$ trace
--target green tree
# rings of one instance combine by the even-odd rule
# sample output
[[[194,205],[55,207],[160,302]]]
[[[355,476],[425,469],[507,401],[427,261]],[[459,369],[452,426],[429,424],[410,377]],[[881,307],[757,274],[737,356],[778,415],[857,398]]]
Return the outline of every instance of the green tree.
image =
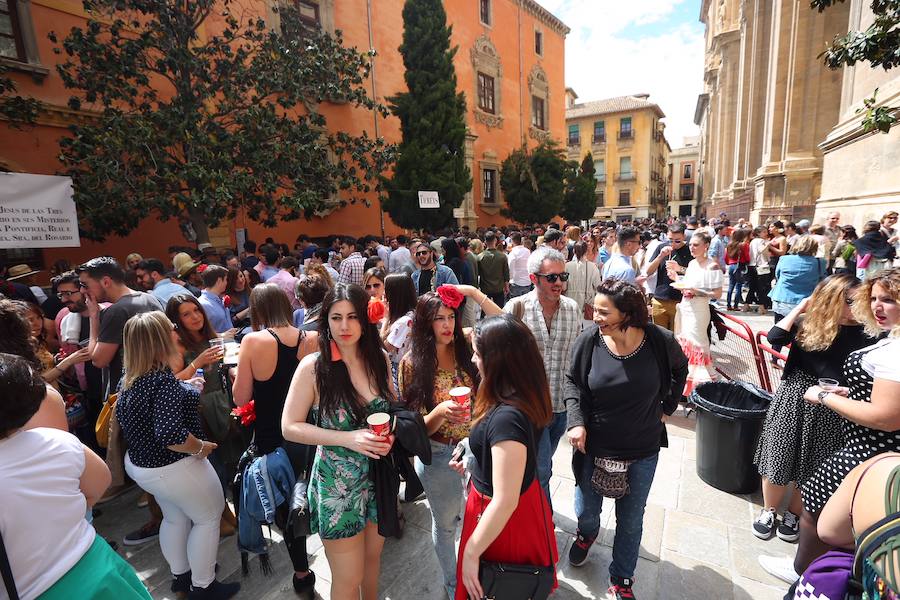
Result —
[[[8,68],[0,62],[0,117],[6,119],[9,127],[18,128],[34,124],[41,108],[41,104],[38,100],[21,96],[17,92],[17,87],[14,81],[6,75]]]
[[[546,223],[561,212],[565,192],[566,162],[563,152],[553,141],[542,143],[530,152],[524,147],[514,151],[502,162],[500,182],[508,208],[503,211],[504,215],[520,223]]]
[[[838,69],[844,66],[852,66],[859,62],[868,62],[872,68],[880,67],[887,70],[900,65],[900,3],[896,0],[872,0],[870,7],[875,17],[873,23],[864,31],[850,31],[844,35],[836,36],[830,45],[820,57],[824,57],[825,64],[832,69]],[[899,109],[886,106],[876,106],[877,87],[870,98],[864,99],[864,108],[859,109],[857,113],[863,113],[863,130],[867,132],[876,131],[887,133],[898,120],[897,113]],[[811,0],[811,6],[821,12],[838,2],[846,0]]]
[[[580,165],[575,160],[567,163],[565,196],[559,214],[569,222],[576,222],[590,219],[594,214],[596,207],[595,191],[597,182],[594,178],[595,170],[592,154],[588,151]]]
[[[465,162],[466,106],[464,93],[457,93],[457,81],[453,60],[458,48],[450,46],[452,28],[448,26],[442,0],[406,0],[403,11],[404,32],[402,44],[399,49],[403,57],[407,91],[389,98],[391,111],[401,120],[402,139],[393,176],[385,182],[388,196],[383,205],[395,223],[403,227],[436,229],[450,225],[453,209],[459,207],[466,193],[471,190],[472,180]],[[419,209],[417,192],[421,191],[438,191],[440,199],[440,209]]]
[[[369,67],[368,57],[342,45],[341,37],[305,27],[293,9],[281,8],[278,32],[258,16],[247,16],[234,0],[193,0],[189,2],[145,2],[141,0],[85,0],[84,7],[90,16],[83,28],[73,28],[57,50],[68,58],[57,68],[67,89],[74,91],[68,106],[97,112],[97,119],[71,127],[71,136],[61,139],[61,160],[74,182],[75,198],[85,236],[99,240],[110,234],[127,235],[147,216],[191,222],[199,242],[208,241],[208,229],[244,210],[250,218],[268,226],[364,200],[363,194],[380,188],[380,173],[389,166],[393,149],[378,138],[329,131],[319,103],[337,101],[386,114],[363,90]],[[206,37],[201,31],[221,31]]]

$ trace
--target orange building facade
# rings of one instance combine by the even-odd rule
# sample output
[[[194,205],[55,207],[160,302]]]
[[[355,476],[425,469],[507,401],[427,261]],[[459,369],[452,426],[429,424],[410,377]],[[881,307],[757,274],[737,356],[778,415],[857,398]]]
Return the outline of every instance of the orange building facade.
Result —
[[[498,213],[505,204],[499,186],[500,163],[515,149],[525,144],[531,148],[544,139],[563,140],[565,125],[564,44],[569,28],[533,0],[444,0],[449,24],[453,27],[452,44],[458,46],[455,62],[459,90],[466,94],[468,129],[466,155],[474,185],[456,214],[459,223],[474,227],[508,222]],[[60,60],[47,36],[52,29],[62,38],[71,28],[83,25],[86,18],[80,0],[9,0],[10,13],[0,15],[10,23],[13,34],[0,39],[0,56],[21,95],[39,99],[46,106],[34,128],[13,129],[0,122],[0,169],[35,174],[54,174],[60,169],[58,141],[68,125],[91,114],[72,111],[66,105],[69,96],[54,68]],[[403,61],[398,49],[403,39],[402,0],[295,0],[301,11],[313,17],[328,31],[341,30],[345,44],[363,52],[375,48],[374,69],[365,87],[380,102],[405,88]],[[368,205],[349,205],[317,218],[282,223],[269,229],[241,216],[209,231],[212,243],[220,248],[235,247],[237,230],[245,228],[248,239],[260,241],[268,237],[291,245],[300,232],[317,238],[332,234],[360,235],[401,232],[386,213],[382,215],[377,198],[373,194]],[[82,239],[81,247],[7,252],[7,260],[43,267],[62,257],[75,263],[99,255],[111,255],[121,260],[130,251],[166,259],[168,245],[187,245],[175,220],[144,219],[126,239],[111,235],[103,244]],[[372,112],[338,104],[323,106],[329,129],[382,136],[390,142],[400,142],[399,119],[375,117]],[[274,25],[278,17],[263,0],[247,0]],[[207,31],[218,27],[215,17],[206,23]]]

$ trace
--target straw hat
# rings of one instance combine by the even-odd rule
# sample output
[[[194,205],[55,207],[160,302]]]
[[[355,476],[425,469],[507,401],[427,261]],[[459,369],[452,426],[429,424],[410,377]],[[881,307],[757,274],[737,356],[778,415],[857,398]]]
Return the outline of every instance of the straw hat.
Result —
[[[173,259],[173,266],[175,271],[179,277],[183,277],[189,274],[192,270],[196,269],[199,263],[192,260],[189,254],[183,252],[175,255]]]
[[[22,278],[41,272],[40,270],[34,270],[26,264],[20,264],[9,268],[7,272],[8,273],[6,280],[10,281]]]

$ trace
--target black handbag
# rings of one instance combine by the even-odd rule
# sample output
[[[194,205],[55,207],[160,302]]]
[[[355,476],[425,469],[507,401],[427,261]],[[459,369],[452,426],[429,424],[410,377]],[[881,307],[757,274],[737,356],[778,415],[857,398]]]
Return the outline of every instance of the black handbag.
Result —
[[[312,468],[313,458],[311,454],[315,452],[317,447],[307,445],[306,450],[306,456],[304,460],[304,466],[305,470],[298,474],[294,485],[289,503],[288,515],[286,523],[286,529],[292,532],[294,539],[311,536],[310,512],[308,494],[309,482]],[[316,417],[314,425],[319,428],[320,422],[319,409],[316,409]]]
[[[552,562],[552,548],[550,542],[550,534],[544,517],[544,525],[550,561],[548,565],[542,566],[492,562],[481,559],[479,569],[479,579],[484,595],[482,600],[546,600],[552,591],[555,580],[555,567]],[[533,432],[529,426],[534,455],[537,455]],[[542,510],[544,506],[543,491],[540,495]],[[481,514],[484,510],[483,497],[482,498]]]

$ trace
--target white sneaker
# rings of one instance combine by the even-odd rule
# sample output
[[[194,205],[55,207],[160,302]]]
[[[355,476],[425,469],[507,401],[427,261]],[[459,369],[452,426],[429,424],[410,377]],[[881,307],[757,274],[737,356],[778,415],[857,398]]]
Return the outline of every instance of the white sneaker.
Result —
[[[794,571],[793,558],[764,556],[758,556],[758,561],[760,565],[766,572],[779,579],[791,585],[797,581],[801,576]]]

